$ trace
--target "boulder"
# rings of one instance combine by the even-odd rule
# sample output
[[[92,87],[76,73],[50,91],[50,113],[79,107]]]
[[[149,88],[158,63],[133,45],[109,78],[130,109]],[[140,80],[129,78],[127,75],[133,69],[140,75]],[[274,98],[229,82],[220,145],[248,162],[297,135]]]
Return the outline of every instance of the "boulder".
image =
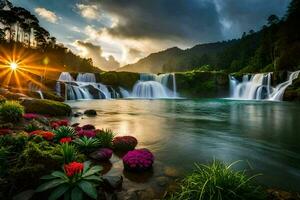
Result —
[[[71,107],[68,105],[64,103],[50,100],[37,99],[27,98],[22,98],[21,101],[21,105],[23,105],[25,109],[26,113],[35,113],[43,115],[58,116],[69,116],[71,113]]]
[[[113,151],[111,149],[105,148],[100,148],[102,149],[97,149],[99,150],[93,152],[88,156],[91,158],[95,160],[102,161],[108,161],[112,156]]]
[[[117,190],[122,188],[123,178],[122,176],[103,176],[103,185],[104,189],[110,191]]]
[[[96,116],[97,114],[96,110],[90,109],[85,111],[84,110],[84,114],[88,116]]]

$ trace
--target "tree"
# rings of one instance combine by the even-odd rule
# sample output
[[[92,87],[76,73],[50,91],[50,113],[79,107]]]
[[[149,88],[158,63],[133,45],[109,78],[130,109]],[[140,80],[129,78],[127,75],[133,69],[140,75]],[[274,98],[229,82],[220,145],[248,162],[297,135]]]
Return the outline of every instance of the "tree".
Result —
[[[268,24],[269,26],[279,23],[280,20],[279,19],[276,15],[273,14],[269,16],[267,20],[268,22]]]

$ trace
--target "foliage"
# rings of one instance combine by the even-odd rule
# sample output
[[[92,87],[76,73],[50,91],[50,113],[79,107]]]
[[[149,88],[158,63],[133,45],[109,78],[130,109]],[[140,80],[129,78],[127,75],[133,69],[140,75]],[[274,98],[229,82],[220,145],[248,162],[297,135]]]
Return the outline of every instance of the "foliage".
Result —
[[[4,121],[9,122],[16,122],[20,121],[24,113],[24,107],[20,105],[20,103],[16,101],[6,101],[6,102],[0,105],[0,114],[2,117]]]
[[[40,127],[35,123],[29,123],[31,124],[27,124],[24,129],[26,132],[32,132],[40,129]]]
[[[0,95],[0,104],[4,103],[6,100],[6,98],[4,96]]]
[[[9,149],[6,147],[0,147],[0,177],[2,177],[7,171],[8,163]]]
[[[115,134],[112,130],[108,129],[101,129],[96,132],[96,137],[99,141],[101,145],[101,147],[107,148],[111,148],[112,146],[112,142],[115,135]]]
[[[256,185],[253,180],[256,176],[248,177],[245,171],[232,171],[232,166],[236,164],[236,162],[229,165],[223,163],[218,161],[214,161],[211,165],[204,165],[196,164],[196,168],[194,172],[183,179],[180,185],[180,190],[171,196],[169,199],[176,200],[190,200],[195,199],[204,200],[209,199],[222,200],[230,200],[253,199],[253,200],[260,199],[265,199],[265,194],[261,187]]]
[[[96,148],[100,147],[100,143],[98,139],[96,138],[89,138],[85,136],[84,137],[78,138],[77,139],[73,141],[76,145],[79,150],[84,153],[89,153],[96,149]]]
[[[149,150],[145,149],[136,149],[138,150],[133,150],[128,152],[122,159],[123,161],[124,167],[126,170],[135,171],[143,171],[151,168],[154,162],[154,157],[152,153]]]
[[[28,137],[26,133],[19,133],[15,135],[8,135],[0,136],[0,146],[3,147],[9,148],[11,153],[13,153],[17,154],[21,152],[24,148],[28,141]]]
[[[25,107],[25,111],[28,113],[38,113],[42,115],[59,116],[67,116],[71,113],[71,109],[68,105],[61,102],[58,102],[50,100],[35,99],[33,100],[25,100],[20,103]]]
[[[48,181],[40,186],[36,189],[37,192],[41,192],[52,189],[51,195],[49,197],[50,200],[58,199],[62,196],[64,196],[64,199],[81,200],[85,199],[84,196],[87,196],[93,199],[97,199],[97,192],[96,188],[102,180],[100,176],[100,171],[103,169],[99,166],[90,167],[90,162],[85,162],[84,164],[75,162],[64,166],[64,172],[60,171],[56,171],[46,176],[41,178]]]
[[[113,141],[113,148],[118,151],[127,151],[132,150],[136,147],[137,143],[138,143],[136,138],[132,136],[123,136],[119,137],[115,137]]]
[[[61,152],[63,156],[64,162],[66,164],[70,163],[71,162],[75,161],[77,154],[75,147],[73,145],[66,143],[65,143],[61,145]]]
[[[62,126],[58,128],[59,129],[54,130],[55,136],[55,140],[58,141],[63,138],[69,137],[73,138],[75,135],[75,129],[72,127],[66,126]]]

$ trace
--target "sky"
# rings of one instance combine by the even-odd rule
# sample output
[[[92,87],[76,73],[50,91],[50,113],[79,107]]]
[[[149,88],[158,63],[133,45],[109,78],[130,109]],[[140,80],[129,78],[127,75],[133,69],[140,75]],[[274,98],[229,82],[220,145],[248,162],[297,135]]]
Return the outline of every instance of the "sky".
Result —
[[[10,0],[14,5],[23,7],[29,10],[37,16],[41,25],[47,29],[53,36],[57,38],[58,43],[62,43],[69,48],[75,53],[87,58],[91,57],[95,65],[105,70],[112,70],[123,65],[135,62],[141,58],[146,56],[152,53],[176,46],[183,49],[191,47],[198,44],[226,40],[240,37],[243,32],[247,32],[252,29],[256,31],[261,29],[266,22],[267,17],[272,14],[276,14],[280,17],[284,16],[290,0]]]

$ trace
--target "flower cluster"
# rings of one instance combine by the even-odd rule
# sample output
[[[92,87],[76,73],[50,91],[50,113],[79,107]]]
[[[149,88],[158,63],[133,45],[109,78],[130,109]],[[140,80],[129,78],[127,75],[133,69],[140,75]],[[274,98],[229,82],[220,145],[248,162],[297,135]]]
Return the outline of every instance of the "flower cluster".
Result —
[[[135,171],[143,171],[148,169],[152,167],[154,161],[154,157],[152,153],[149,150],[145,149],[136,149],[138,150],[129,151],[123,158],[123,160],[124,168],[128,170]]]
[[[78,174],[82,172],[84,167],[84,164],[82,163],[76,162],[72,162],[68,164],[66,164],[64,165],[64,169],[67,176],[70,177],[75,176],[73,175]]]
[[[62,138],[58,141],[61,143],[69,143],[73,140],[72,139],[71,137],[66,137]]]
[[[0,135],[12,134],[11,133],[13,132],[9,129],[0,129]]]
[[[40,115],[33,113],[25,113],[23,116],[23,118],[27,120],[37,119],[41,116]]]
[[[115,137],[113,141],[113,146],[115,150],[124,151],[126,151],[133,150],[136,146],[138,142],[136,138],[131,136],[124,136],[120,137]]]
[[[94,125],[88,124],[81,127],[83,130],[95,130],[96,129]]]
[[[38,136],[40,136],[44,138],[44,139],[50,141],[51,139],[52,141],[55,135],[54,133],[48,131],[38,130],[37,130],[32,132],[28,135],[35,136],[33,135]]]
[[[66,119],[62,120],[60,120],[51,122],[50,125],[53,129],[56,129],[62,126],[68,126],[69,125],[69,121]]]
[[[80,137],[84,137],[85,136],[89,138],[94,137],[96,136],[96,132],[93,130],[82,130],[84,129],[80,130],[77,132],[77,135]]]

